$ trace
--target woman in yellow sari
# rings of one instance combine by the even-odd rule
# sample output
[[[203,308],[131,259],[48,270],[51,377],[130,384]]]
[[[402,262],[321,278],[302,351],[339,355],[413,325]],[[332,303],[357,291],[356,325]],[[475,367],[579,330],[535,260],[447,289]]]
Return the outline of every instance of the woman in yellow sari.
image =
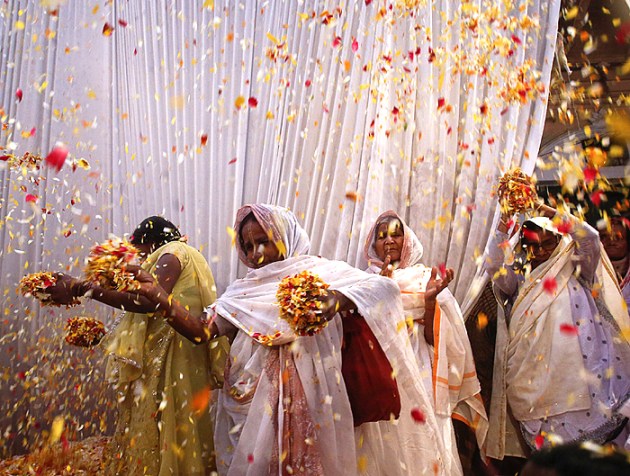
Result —
[[[105,474],[144,475],[208,475],[215,467],[213,444],[213,423],[209,408],[193,408],[193,401],[207,401],[211,389],[221,384],[225,352],[224,341],[212,342],[206,345],[197,345],[179,334],[160,315],[154,315],[155,305],[136,293],[123,293],[105,289],[61,274],[58,283],[52,291],[52,298],[61,303],[72,297],[85,296],[127,311],[102,344],[110,356],[107,367],[107,376],[114,385],[118,406],[117,427],[105,459]],[[216,299],[214,280],[207,262],[199,252],[182,241],[180,233],[172,223],[160,217],[149,217],[140,224],[131,237],[131,241],[147,257],[141,267],[154,275],[160,284],[194,315],[198,315]]]

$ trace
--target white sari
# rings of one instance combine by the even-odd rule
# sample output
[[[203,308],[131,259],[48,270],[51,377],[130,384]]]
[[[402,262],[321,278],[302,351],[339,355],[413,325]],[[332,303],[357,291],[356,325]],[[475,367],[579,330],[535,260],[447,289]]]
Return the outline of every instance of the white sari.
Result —
[[[378,217],[366,241],[364,252],[370,265],[367,271],[371,273],[380,273],[383,263],[376,254],[373,245],[378,224],[392,218],[398,219],[404,228],[404,240],[400,261],[391,278],[397,283],[401,293],[405,317],[408,324],[409,338],[422,375],[424,386],[431,395],[436,415],[447,452],[450,456],[449,474],[462,474],[454,432],[452,417],[461,420],[474,430],[479,448],[483,451],[488,422],[480,393],[480,386],[477,376],[472,351],[459,305],[448,289],[443,290],[437,297],[438,304],[434,319],[434,347],[427,344],[424,335],[424,295],[432,269],[421,264],[423,248],[417,236],[395,212],[387,211]]]
[[[378,464],[380,474],[446,474],[437,424],[428,398],[421,385],[409,344],[399,325],[403,318],[398,290],[387,279],[369,275],[346,264],[311,256],[299,256],[308,250],[308,238],[291,212],[281,208],[263,205],[254,205],[240,209],[235,229],[239,230],[241,221],[251,212],[277,243],[281,241],[288,258],[249,271],[246,277],[233,283],[216,303],[216,325],[224,332],[237,329],[231,349],[224,388],[220,391],[215,441],[219,473],[231,475],[294,474],[353,474]],[[363,444],[372,449],[365,460],[357,460],[352,412],[341,371],[343,327],[340,317],[334,318],[324,330],[314,336],[298,337],[279,316],[275,293],[281,279],[308,270],[353,301],[373,332],[394,370],[402,403],[400,419],[390,425],[390,436],[381,444],[366,435]],[[425,414],[426,422],[420,425],[412,420],[411,409],[417,407]],[[395,441],[395,452],[386,453],[387,441]]]

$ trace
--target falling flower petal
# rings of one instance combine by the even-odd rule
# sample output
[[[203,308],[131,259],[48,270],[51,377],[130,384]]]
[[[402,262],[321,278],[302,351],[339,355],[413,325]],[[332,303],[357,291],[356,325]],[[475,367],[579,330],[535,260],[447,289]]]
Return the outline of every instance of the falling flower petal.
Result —
[[[560,330],[563,334],[572,335],[578,335],[578,328],[579,327],[564,323],[560,325]]]
[[[543,281],[543,288],[546,292],[550,294],[554,294],[556,292],[557,288],[557,282],[555,278],[553,277],[546,277]]]
[[[67,148],[63,145],[59,145],[54,147],[52,151],[49,153],[45,159],[45,163],[49,166],[55,168],[59,172],[63,166],[65,162],[68,152]]]
[[[211,395],[211,391],[210,387],[204,387],[204,388],[196,392],[193,396],[191,405],[194,412],[199,414],[205,411],[208,407],[210,400]]]
[[[426,422],[426,418],[424,414],[420,409],[416,407],[411,410],[411,415],[414,421],[418,423],[424,423]]]
[[[102,33],[103,35],[108,37],[111,36],[114,30],[114,27],[108,23],[106,22],[103,27]]]
[[[22,89],[18,88],[15,93],[15,96],[18,102],[21,102],[23,97],[23,93]]]
[[[254,97],[250,97],[248,100],[248,104],[250,108],[256,108],[258,104],[258,100]]]

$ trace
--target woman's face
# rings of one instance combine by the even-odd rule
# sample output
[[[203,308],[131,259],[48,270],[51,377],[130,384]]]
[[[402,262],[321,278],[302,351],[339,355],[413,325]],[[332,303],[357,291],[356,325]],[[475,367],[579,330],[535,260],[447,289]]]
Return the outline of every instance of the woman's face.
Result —
[[[404,231],[401,222],[397,219],[393,218],[388,221],[380,223],[376,229],[376,234],[374,244],[374,249],[378,257],[381,261],[385,261],[386,257],[389,256],[391,262],[395,262],[400,261],[404,240]]]
[[[542,230],[539,231],[527,230],[521,238],[521,246],[527,254],[527,258],[532,270],[547,261],[551,256],[560,242],[560,237],[550,232]]]
[[[246,255],[246,258],[249,266],[256,269],[271,263],[282,260],[283,258],[278,249],[271,239],[269,235],[256,220],[250,218],[245,221],[241,227],[240,236],[241,244]]]
[[[611,227],[610,231],[606,230],[600,230],[600,239],[605,250],[611,260],[620,260],[624,258],[628,255],[628,242],[627,231],[622,220],[616,217],[611,220]]]

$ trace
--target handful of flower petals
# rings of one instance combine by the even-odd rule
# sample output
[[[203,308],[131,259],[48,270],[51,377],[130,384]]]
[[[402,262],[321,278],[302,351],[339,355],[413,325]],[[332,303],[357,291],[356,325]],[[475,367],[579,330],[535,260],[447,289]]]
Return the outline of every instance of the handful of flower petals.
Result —
[[[533,178],[523,173],[520,168],[515,168],[505,173],[500,179],[497,193],[499,198],[501,208],[501,212],[510,216],[536,207],[538,198]]]
[[[304,336],[316,334],[326,327],[328,323],[318,312],[321,306],[320,301],[315,298],[327,295],[328,285],[316,275],[308,271],[304,271],[292,276],[288,276],[283,279],[278,287],[276,298],[279,305],[280,317],[288,323],[296,335]]]
[[[91,347],[98,344],[106,333],[106,331],[103,323],[95,318],[85,317],[76,317],[72,318],[69,318],[65,327],[66,332],[65,341],[69,344],[81,347]]]
[[[113,289],[121,292],[137,290],[139,286],[132,273],[126,270],[126,266],[130,264],[137,264],[138,260],[139,250],[126,240],[115,238],[93,246],[87,259],[87,265],[85,269],[86,278],[90,281],[106,288]]]
[[[53,273],[49,272],[36,272],[24,276],[19,283],[19,290],[22,295],[35,297],[40,302],[42,306],[62,306],[50,300],[50,294],[46,292],[47,288],[56,284],[57,279]],[[80,300],[75,300],[70,304],[66,306],[68,307],[79,304]]]

